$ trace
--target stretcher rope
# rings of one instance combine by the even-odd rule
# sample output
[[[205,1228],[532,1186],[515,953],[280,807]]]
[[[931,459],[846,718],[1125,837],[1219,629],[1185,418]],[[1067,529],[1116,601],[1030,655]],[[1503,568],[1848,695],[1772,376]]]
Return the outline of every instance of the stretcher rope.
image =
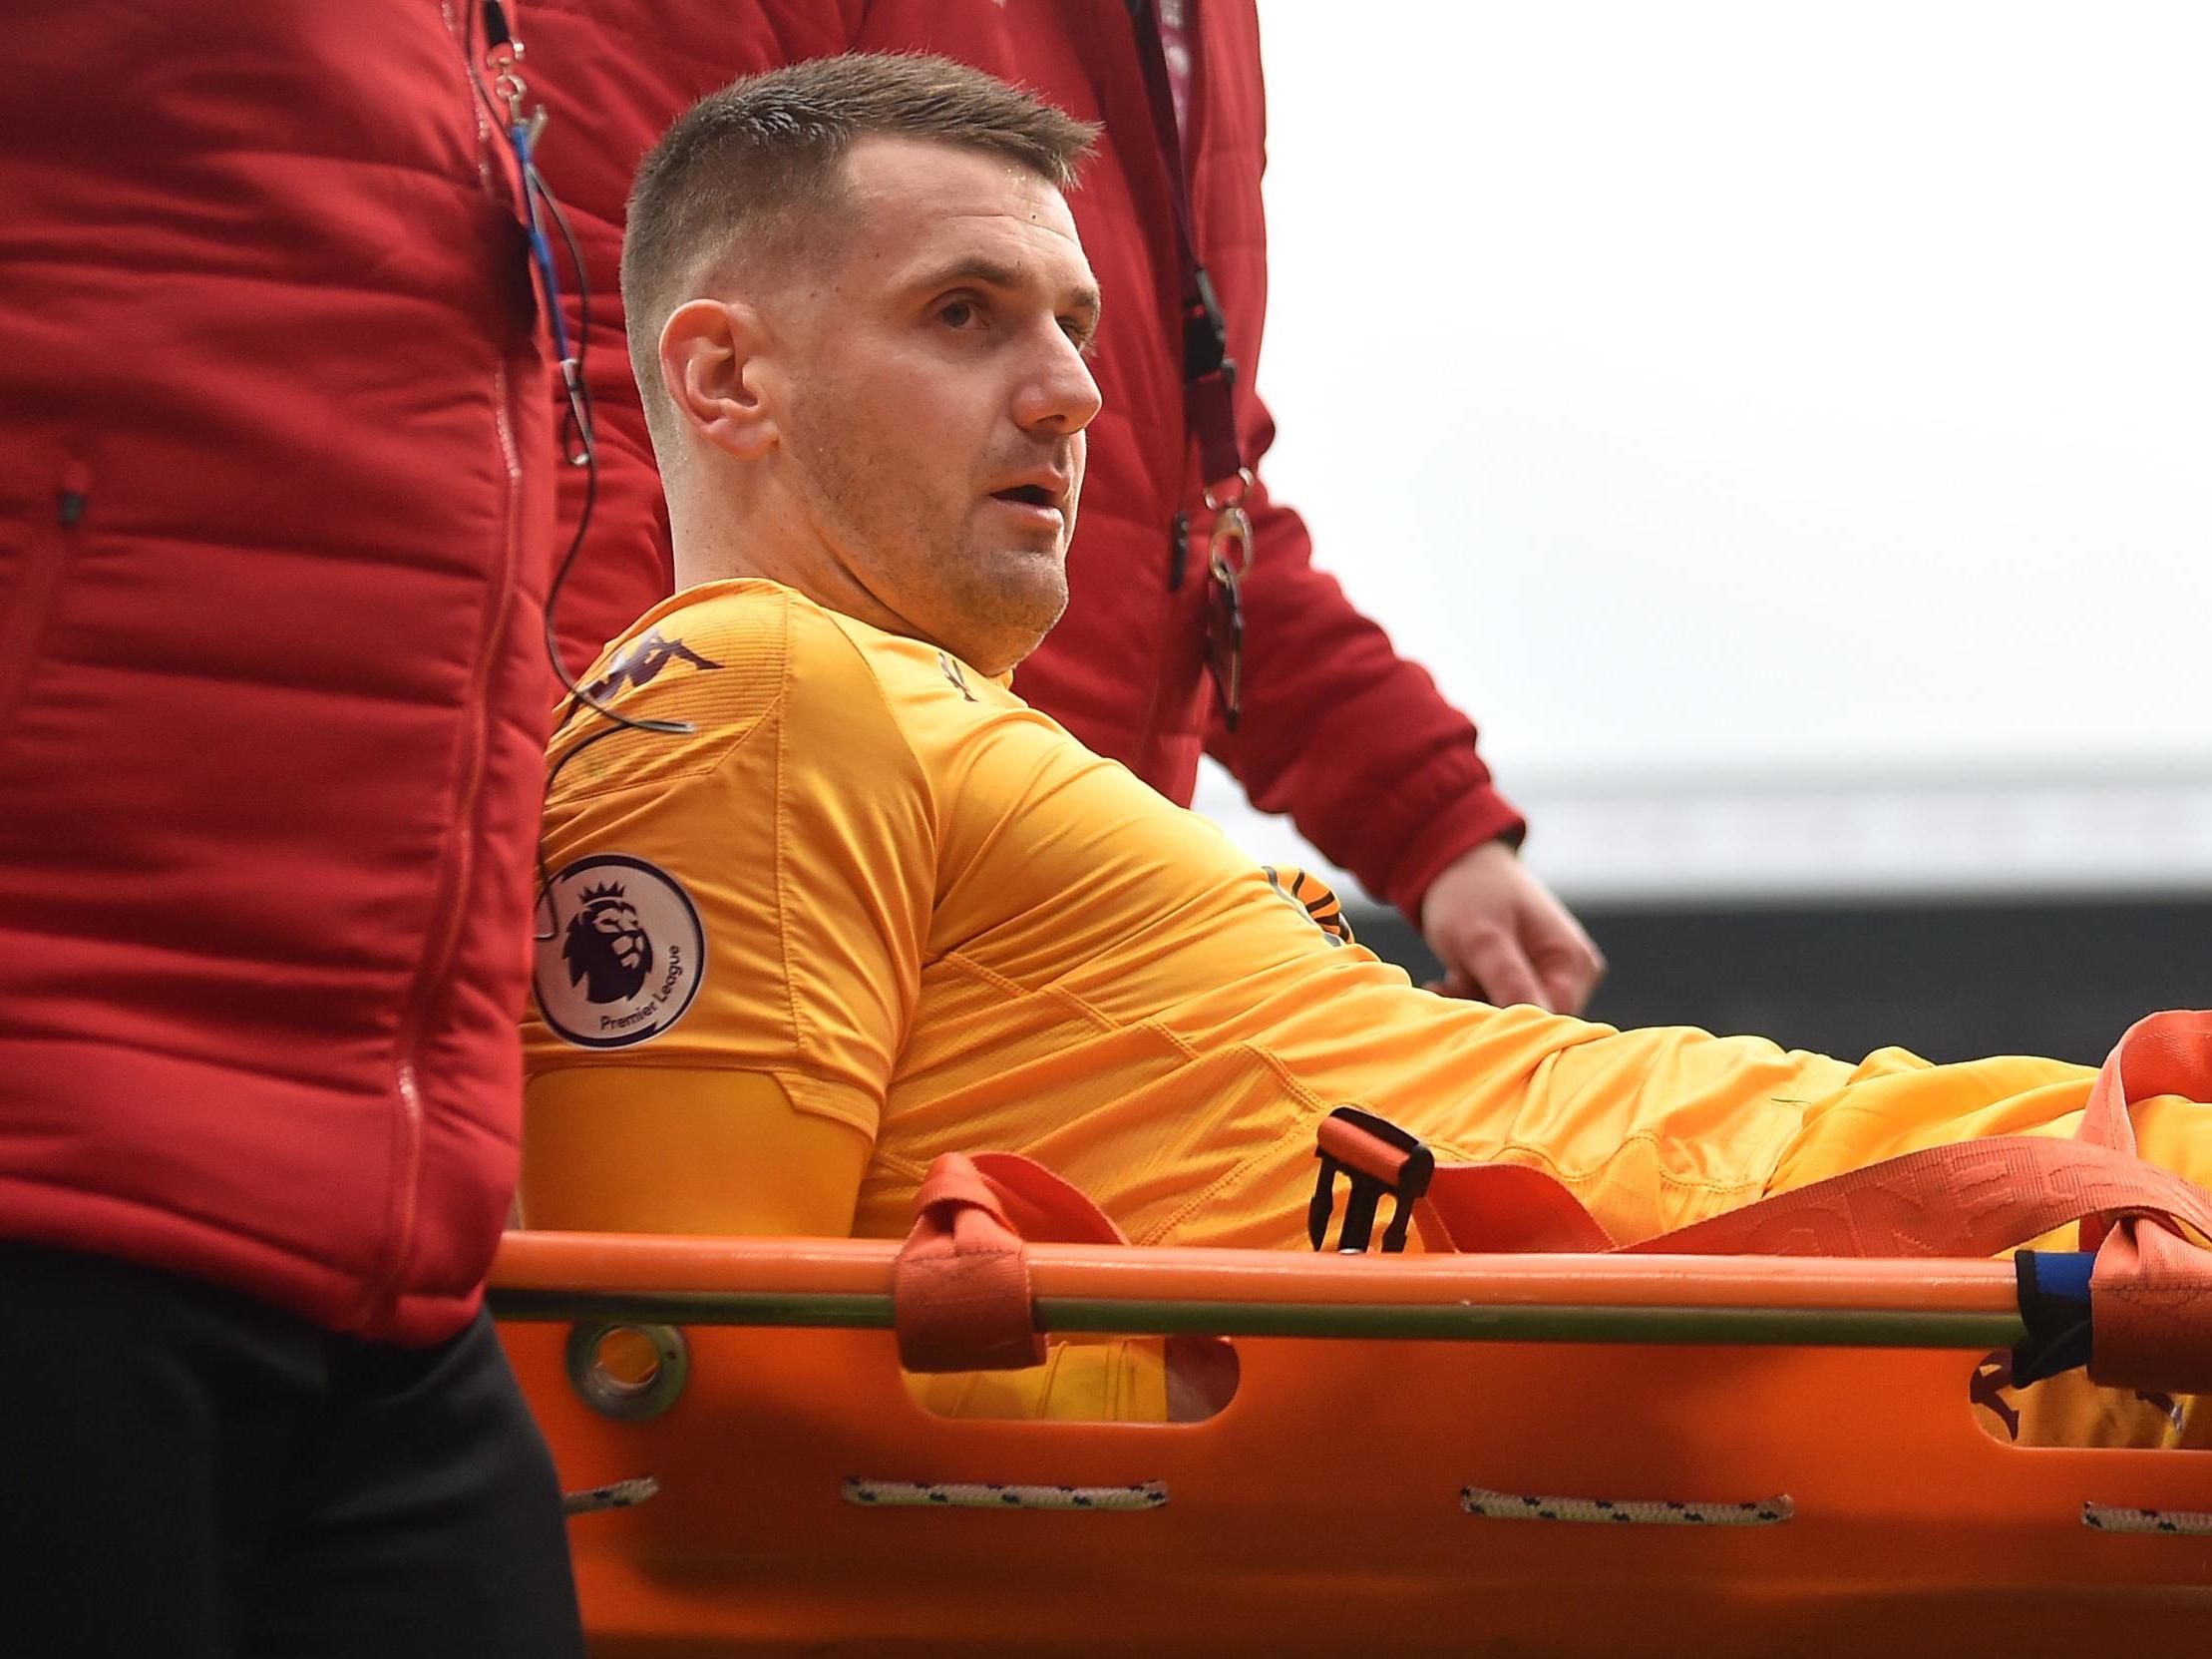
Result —
[[[1656,1525],[1750,1526],[1778,1524],[1793,1517],[1794,1500],[1785,1493],[1750,1502],[1688,1502],[1668,1500],[1610,1499],[1512,1493],[1478,1486],[1461,1487],[1460,1504],[1465,1512],[1487,1518]]]
[[[918,1482],[847,1477],[841,1491],[847,1502],[872,1506],[949,1507],[1124,1511],[1158,1508],[1169,1502],[1165,1482],[1149,1481],[1127,1486],[1093,1486],[1050,1484],[1007,1484],[983,1482]]]
[[[2184,1511],[2102,1504],[2085,1500],[2082,1515],[2083,1524],[2095,1530],[2119,1533],[2159,1533],[2177,1535],[2212,1536],[2212,1511]]]
[[[642,1476],[563,1494],[563,1514],[572,1515],[635,1506],[656,1495],[659,1490],[658,1480],[651,1476]]]

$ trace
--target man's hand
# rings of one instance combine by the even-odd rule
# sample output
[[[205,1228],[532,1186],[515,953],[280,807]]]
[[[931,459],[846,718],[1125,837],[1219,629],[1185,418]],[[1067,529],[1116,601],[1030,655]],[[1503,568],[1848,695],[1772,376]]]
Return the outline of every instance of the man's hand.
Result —
[[[1579,1014],[1607,968],[1602,955],[1575,919],[1504,841],[1491,841],[1464,854],[1436,877],[1423,898],[1419,928],[1447,974],[1428,988],[1448,996],[1477,998],[1498,1006],[1527,1003],[1558,1013]]]

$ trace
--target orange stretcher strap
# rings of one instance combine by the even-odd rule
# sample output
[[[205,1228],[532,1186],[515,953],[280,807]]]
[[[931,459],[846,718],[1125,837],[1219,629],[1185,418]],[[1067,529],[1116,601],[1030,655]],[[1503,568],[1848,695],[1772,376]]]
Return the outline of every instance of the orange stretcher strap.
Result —
[[[2212,1234],[2212,1199],[2189,1182],[2109,1147],[2030,1136],[2006,1136],[1925,1149],[1875,1164],[1623,1246],[1563,1186],[1542,1171],[1512,1166],[1441,1166],[1418,1218],[1428,1248],[1480,1252],[1624,1249],[1644,1253],[1856,1256],[1981,1256],[2016,1246],[2060,1226],[2120,1213],[2174,1218]]]
[[[1126,1236],[1086,1195],[1036,1163],[1012,1154],[941,1155],[932,1164],[916,1198],[917,1220],[894,1265],[894,1315],[902,1365],[921,1373],[1016,1369],[1040,1365],[1046,1358],[1044,1339],[1033,1327],[1031,1280],[1023,1241],[1127,1244]]]
[[[2112,1387],[2199,1392],[2212,1391],[2212,1252],[2185,1240],[2168,1223],[2179,1218],[2204,1239],[2212,1239],[2212,1228],[2200,1210],[2178,1214],[2134,1210],[2083,1222],[2081,1243],[2097,1249],[2090,1285],[2093,1323],[2092,1380]],[[2212,1100],[2212,1012],[2176,1012],[2151,1016],[2129,1030],[2101,1069],[2084,1114],[2081,1133],[2133,1152],[2134,1134],[2128,1108],[2137,1100],[2171,1093],[2199,1101]]]
[[[1563,1185],[1541,1171],[1506,1165],[1440,1165],[1415,1216],[1428,1249],[1468,1252],[1568,1251],[1834,1256],[1987,1256],[2078,1221],[2082,1248],[2098,1252],[2090,1287],[2096,1322],[2091,1379],[2107,1386],[2212,1391],[2212,1252],[2179,1237],[2182,1228],[2212,1240],[2212,1197],[2191,1182],[2137,1158],[2129,1106],[2161,1093],[2212,1099],[2212,1012],[2175,1011],[2150,1016],[2129,1029],[2100,1069],[2074,1140],[2009,1135],[1930,1148],[1881,1162],[1632,1244],[1620,1245]]]

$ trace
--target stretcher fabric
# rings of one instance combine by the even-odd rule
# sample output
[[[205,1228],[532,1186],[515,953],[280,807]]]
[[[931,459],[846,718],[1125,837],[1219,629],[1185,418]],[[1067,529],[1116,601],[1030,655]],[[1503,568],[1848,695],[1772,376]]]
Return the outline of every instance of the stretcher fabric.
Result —
[[[796,1107],[870,1138],[854,1223],[862,1236],[901,1235],[927,1164],[942,1152],[1009,1149],[1032,1157],[1085,1191],[1139,1243],[1299,1247],[1317,1121],[1336,1105],[1360,1105],[1415,1131],[1445,1160],[1523,1162],[1559,1177],[1620,1240],[1642,1238],[1913,1146],[1998,1132],[2071,1134],[2094,1071],[2028,1056],[1937,1066],[1894,1048],[1853,1063],[1752,1038],[1670,1028],[1626,1032],[1525,1007],[1503,1009],[1436,998],[1320,922],[1202,818],[1175,808],[997,684],[939,650],[832,614],[779,585],[750,579],[695,588],[647,616],[600,670],[621,713],[695,723],[684,738],[626,732],[579,713],[554,738],[547,833],[558,936],[541,945],[527,1044],[534,1098],[596,1094],[614,1140],[626,1097],[650,1091],[653,1067],[759,1073],[776,1078]],[[2137,1108],[2143,1155],[2199,1179],[2212,1173],[2212,1118],[2170,1096]],[[619,983],[598,966],[611,937],[631,964]]]

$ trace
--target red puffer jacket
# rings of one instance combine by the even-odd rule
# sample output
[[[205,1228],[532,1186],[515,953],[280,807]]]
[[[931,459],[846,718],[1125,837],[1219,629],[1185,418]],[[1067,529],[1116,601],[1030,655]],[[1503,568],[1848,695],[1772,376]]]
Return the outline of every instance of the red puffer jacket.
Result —
[[[1106,407],[1094,425],[1066,619],[1017,675],[1023,695],[1174,799],[1188,803],[1203,746],[1225,761],[1264,810],[1287,811],[1325,853],[1412,915],[1431,878],[1463,850],[1519,827],[1515,812],[1493,792],[1470,725],[1310,562],[1311,542],[1297,515],[1258,492],[1256,566],[1247,586],[1245,718],[1234,735],[1220,729],[1205,665],[1204,493],[1184,414],[1170,173],[1151,115],[1127,8],[1114,0],[849,0],[781,5],[750,0],[539,0],[532,10],[537,85],[553,112],[542,164],[577,218],[592,287],[588,362],[606,463],[588,540],[559,604],[562,638],[575,668],[670,587],[666,525],[636,392],[629,380],[616,287],[622,207],[635,162],[684,107],[737,76],[844,49],[936,51],[1029,86],[1078,117],[1105,122],[1106,139],[1070,203],[1109,304],[1096,367]],[[1265,121],[1257,19],[1249,0],[1197,0],[1191,197],[1201,250],[1229,321],[1245,453],[1256,461],[1272,442],[1273,422],[1250,388],[1259,357],[1267,280],[1261,190]],[[1171,549],[1177,513],[1198,526],[1180,581]],[[572,478],[563,497],[564,536],[581,496]]]
[[[334,1328],[408,1342],[442,1338],[472,1315],[514,1181],[531,861],[550,688],[539,631],[552,527],[546,375],[506,150],[468,78],[477,8],[419,0],[334,8],[276,0],[45,7],[13,19],[0,73],[0,1235],[130,1258],[229,1284]]]

